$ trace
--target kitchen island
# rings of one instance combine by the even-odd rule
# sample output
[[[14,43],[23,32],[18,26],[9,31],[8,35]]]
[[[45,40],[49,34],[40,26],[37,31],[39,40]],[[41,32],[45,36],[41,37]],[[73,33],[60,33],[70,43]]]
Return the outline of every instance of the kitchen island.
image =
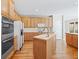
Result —
[[[66,42],[67,44],[76,48],[78,48],[78,33],[66,33]]]
[[[36,36],[33,37],[33,49],[34,59],[51,59],[52,56],[56,49],[56,35],[54,33],[50,33],[52,34],[49,34],[49,36],[46,34],[44,34]]]

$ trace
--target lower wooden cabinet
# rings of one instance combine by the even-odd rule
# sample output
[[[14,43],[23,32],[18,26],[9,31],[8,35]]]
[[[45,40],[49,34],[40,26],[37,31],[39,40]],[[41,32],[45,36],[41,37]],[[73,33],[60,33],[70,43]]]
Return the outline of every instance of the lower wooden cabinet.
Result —
[[[78,48],[78,35],[73,35],[73,46]]]
[[[78,35],[76,34],[66,33],[66,42],[67,44],[72,46],[78,48]]]
[[[33,37],[40,34],[39,32],[24,32],[24,40],[33,40]]]
[[[70,45],[74,42],[71,41],[73,41],[72,37],[73,36],[67,33],[66,36],[66,43]]]

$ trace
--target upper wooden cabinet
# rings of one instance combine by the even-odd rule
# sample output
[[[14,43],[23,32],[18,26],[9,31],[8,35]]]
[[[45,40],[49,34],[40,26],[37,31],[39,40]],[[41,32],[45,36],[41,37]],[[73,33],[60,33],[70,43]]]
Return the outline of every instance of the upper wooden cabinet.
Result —
[[[26,28],[31,27],[30,21],[30,17],[29,17],[25,16],[27,17],[22,17],[22,21],[24,24],[25,29]]]
[[[2,16],[6,16],[8,19],[9,15],[9,0],[1,0],[1,12]]]
[[[1,0],[1,14],[6,17],[10,18],[12,20],[21,20],[20,16],[18,15],[15,9],[13,0]]]
[[[9,15],[12,20],[21,20],[20,16],[18,15],[15,9],[13,0],[9,0]]]
[[[15,13],[15,17],[14,15],[15,19],[16,20],[21,20],[21,18],[14,9]]]
[[[37,27],[38,22],[39,23],[43,23],[47,25],[48,27],[52,27],[53,21],[53,19],[51,19],[48,17],[31,17],[25,16],[23,17],[22,18],[22,22],[24,23],[24,27],[27,28],[33,28]]]
[[[13,21],[15,18],[15,14],[14,9],[14,5],[12,0],[9,0],[9,16]]]

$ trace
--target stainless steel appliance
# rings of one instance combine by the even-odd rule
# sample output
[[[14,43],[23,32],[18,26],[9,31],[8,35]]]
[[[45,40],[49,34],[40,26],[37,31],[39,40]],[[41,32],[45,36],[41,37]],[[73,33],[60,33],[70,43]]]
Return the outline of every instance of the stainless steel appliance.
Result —
[[[23,32],[23,27],[24,29],[22,21],[14,21],[14,33],[17,37],[16,42],[17,43],[16,47],[17,45],[16,50],[20,50],[23,46],[24,42],[23,35],[24,37]]]
[[[14,32],[14,25],[13,21],[9,19],[6,17],[2,16],[2,34],[1,38],[2,44],[2,59],[5,59],[10,52],[11,52],[13,48],[13,44]]]

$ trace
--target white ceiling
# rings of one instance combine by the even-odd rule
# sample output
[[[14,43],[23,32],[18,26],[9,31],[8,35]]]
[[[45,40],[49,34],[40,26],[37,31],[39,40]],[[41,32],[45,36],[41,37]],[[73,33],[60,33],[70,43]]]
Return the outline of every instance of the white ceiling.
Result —
[[[52,14],[57,11],[60,10],[67,8],[71,8],[75,6],[77,6],[78,3],[77,2],[79,1],[75,0],[14,0],[15,6],[16,11],[21,15],[30,15],[35,16],[33,15],[37,16],[35,15],[40,16],[47,16],[51,14],[52,12]]]

